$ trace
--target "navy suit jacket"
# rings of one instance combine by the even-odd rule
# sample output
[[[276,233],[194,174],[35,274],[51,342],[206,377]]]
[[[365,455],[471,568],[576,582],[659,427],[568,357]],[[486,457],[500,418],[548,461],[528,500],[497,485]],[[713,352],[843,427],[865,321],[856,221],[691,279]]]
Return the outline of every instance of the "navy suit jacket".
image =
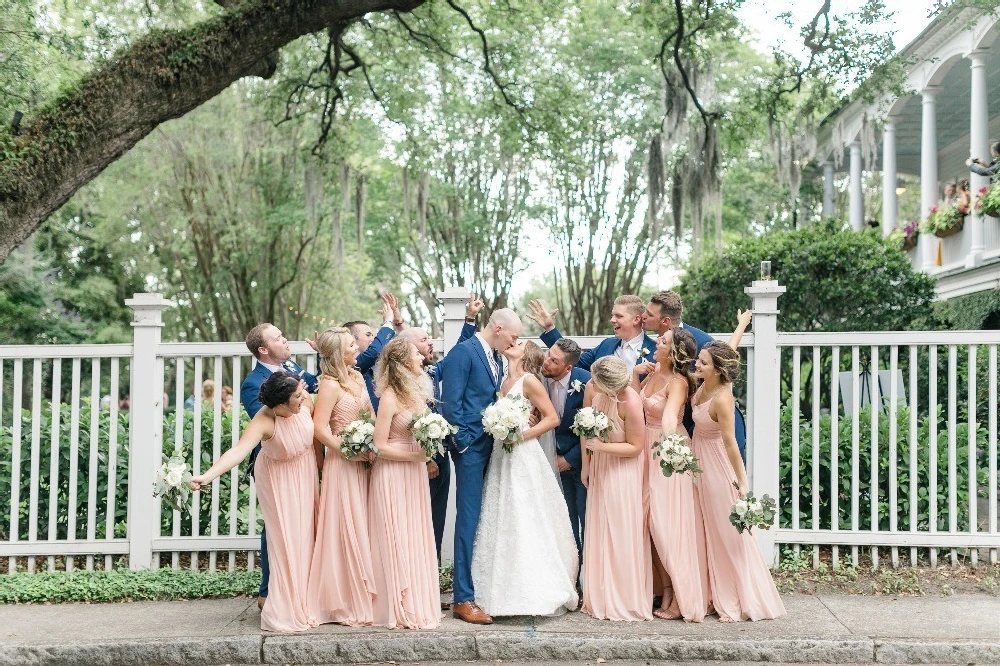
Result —
[[[240,397],[241,403],[249,416],[251,420],[263,406],[259,398],[260,387],[267,378],[273,373],[259,361],[242,383],[240,389]],[[299,375],[305,381],[308,392],[315,393],[318,389],[318,381],[316,376],[305,371],[295,363],[289,360],[285,363],[292,365],[289,371]]]
[[[745,420],[737,402],[735,406],[735,436],[742,455],[745,457],[745,453],[746,431]],[[697,345],[697,351],[699,354],[705,344],[715,339],[712,336],[699,329],[684,323],[682,328],[691,333]],[[690,436],[693,435],[694,425],[692,408],[689,400],[685,408],[683,423]]]
[[[444,366],[440,374],[442,382],[442,400],[440,404],[441,413],[449,423],[460,428],[455,435],[455,445],[458,452],[463,453],[469,449],[484,450],[492,446],[492,438],[484,431],[482,423],[482,411],[496,400],[502,377],[494,378],[489,360],[478,336],[474,336],[452,348],[444,360]]]
[[[575,471],[579,472],[582,468],[580,437],[574,434],[571,429],[576,414],[583,404],[584,390],[573,390],[572,384],[577,381],[584,385],[590,380],[591,376],[589,372],[578,367],[574,367],[570,374],[570,391],[567,395],[562,418],[554,431],[555,435],[557,454],[565,459]]]
[[[357,357],[355,367],[362,373],[373,408],[377,411],[379,402],[374,385],[374,367],[383,348],[395,335],[395,331],[391,326],[383,325],[377,332],[369,347]]]
[[[593,363],[600,358],[613,355],[622,342],[619,338],[612,336],[604,340],[594,349],[584,351],[581,355],[576,367],[580,368],[589,372]],[[551,330],[543,333],[539,336],[546,347],[550,347],[563,336],[556,327]],[[647,335],[643,334],[642,348],[648,351],[646,358],[651,361],[656,349],[655,341]],[[644,362],[640,357],[638,363]]]

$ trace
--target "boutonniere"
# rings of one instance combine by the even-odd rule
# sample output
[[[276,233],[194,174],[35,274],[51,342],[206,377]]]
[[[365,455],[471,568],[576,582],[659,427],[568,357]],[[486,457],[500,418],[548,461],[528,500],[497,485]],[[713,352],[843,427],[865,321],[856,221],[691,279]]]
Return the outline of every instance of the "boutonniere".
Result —
[[[642,345],[638,350],[638,357],[640,361],[644,361],[649,354],[649,350]]]
[[[285,371],[299,376],[300,372],[296,367],[294,363],[290,360],[287,360],[282,363],[282,367]]]
[[[570,381],[570,384],[568,394],[571,394],[584,391],[584,384],[578,379]]]

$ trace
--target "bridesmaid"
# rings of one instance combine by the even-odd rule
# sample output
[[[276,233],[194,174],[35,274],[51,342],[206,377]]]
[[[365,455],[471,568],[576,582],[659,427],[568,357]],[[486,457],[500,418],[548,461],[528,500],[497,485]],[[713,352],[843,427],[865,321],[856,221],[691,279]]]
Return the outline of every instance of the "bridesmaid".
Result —
[[[197,491],[239,464],[259,442],[262,447],[255,463],[255,485],[265,524],[270,570],[269,593],[261,614],[261,630],[276,632],[296,632],[315,626],[309,615],[306,601],[310,560],[314,545],[315,519],[319,490],[317,469],[313,446],[312,402],[308,397],[305,386],[296,375],[277,370],[262,383],[259,396],[264,406],[253,418],[236,445],[223,454],[207,471],[191,480],[191,488]]]
[[[341,435],[345,427],[363,413],[375,414],[362,375],[354,368],[359,347],[347,328],[329,328],[317,339],[321,373],[313,420],[316,438],[327,448],[323,471],[316,545],[310,570],[308,604],[311,615],[320,623],[337,623],[355,626],[372,625],[374,588],[368,526],[369,467],[365,463],[373,461],[371,455],[345,458],[340,450]]]
[[[732,504],[748,492],[747,478],[735,437],[733,382],[740,373],[740,356],[736,350],[743,333],[750,322],[752,313],[740,311],[738,315],[739,325],[728,344],[716,341],[707,343],[698,355],[694,375],[703,381],[692,401],[695,428],[691,447],[703,471],[694,489],[703,517],[707,549],[706,560],[714,606],[721,622],[772,619],[785,614],[785,609],[755,540],[749,532],[739,533],[729,520]]]
[[[701,622],[706,614],[709,590],[707,574],[699,564],[699,539],[704,534],[700,511],[696,510],[693,477],[688,474],[663,475],[659,459],[653,451],[653,445],[664,436],[677,432],[687,438],[686,430],[678,427],[682,421],[685,406],[693,390],[694,380],[690,373],[690,367],[696,353],[696,343],[689,331],[677,328],[665,333],[656,340],[655,364],[649,363],[639,365],[633,370],[632,386],[640,392],[645,418],[645,444],[642,456],[647,473],[648,511],[646,515],[653,548],[653,566],[663,584],[662,603],[653,615],[662,619],[684,618],[687,622]],[[640,383],[639,376],[646,374],[645,379]]]
[[[370,488],[369,518],[375,586],[374,617],[376,625],[389,628],[432,629],[441,625],[441,611],[438,571],[425,455],[413,437],[409,425],[414,415],[426,411],[429,398],[423,384],[423,357],[412,343],[398,337],[385,346],[376,365],[376,388],[380,401],[375,428],[375,442],[380,452],[372,472]]]
[[[585,390],[584,407],[591,406],[607,415],[612,425],[607,442],[589,438],[580,442],[589,452],[583,456],[581,481],[588,490],[586,511],[587,519],[583,551],[583,611],[596,618],[623,621],[651,620],[652,577],[650,545],[646,529],[643,503],[644,425],[641,401],[637,392],[629,386],[629,370],[623,360],[609,355],[596,361],[591,369],[592,377]]]

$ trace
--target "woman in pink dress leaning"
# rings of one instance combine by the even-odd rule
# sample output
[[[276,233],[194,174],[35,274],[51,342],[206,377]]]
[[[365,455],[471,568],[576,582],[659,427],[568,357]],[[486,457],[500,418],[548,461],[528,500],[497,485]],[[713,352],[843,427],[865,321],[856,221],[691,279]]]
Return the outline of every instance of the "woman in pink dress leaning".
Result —
[[[317,339],[321,373],[313,418],[316,439],[326,447],[315,550],[311,564],[308,600],[310,615],[320,623],[337,623],[355,626],[372,625],[374,588],[368,526],[369,464],[375,459],[370,454],[346,459],[340,450],[342,433],[345,427],[365,413],[374,418],[374,413],[362,374],[353,368],[359,347],[347,328],[329,328]]]
[[[192,478],[190,487],[197,491],[239,464],[259,442],[262,447],[255,464],[255,485],[267,532],[266,536],[270,567],[269,594],[261,614],[261,629],[274,632],[303,631],[315,625],[308,612],[306,600],[310,562],[314,546],[316,509],[319,491],[317,463],[313,441],[312,403],[302,382],[293,374],[280,371],[271,374],[260,387],[260,399],[264,406],[251,421],[236,445],[223,454],[205,473]]]
[[[650,545],[645,523],[643,496],[643,456],[645,430],[641,401],[637,392],[629,386],[630,373],[624,361],[613,355],[596,360],[591,369],[592,377],[585,390],[584,407],[592,407],[608,416],[611,426],[607,443],[593,438],[581,441],[586,450],[582,462],[581,481],[588,490],[586,513],[587,517],[583,551],[583,611],[598,619],[625,621],[652,620],[652,578]]]
[[[645,415],[645,445],[642,457],[647,468],[648,513],[647,518],[653,553],[653,566],[659,569],[663,590],[661,606],[653,614],[662,619],[682,618],[689,622],[701,622],[706,614],[709,592],[707,573],[700,565],[704,551],[704,530],[700,511],[695,502],[693,477],[689,474],[663,475],[659,459],[652,446],[666,435],[678,433],[687,438],[687,433],[681,425],[684,409],[693,391],[694,379],[690,373],[690,366],[696,354],[696,343],[690,332],[678,327],[656,339],[655,365],[651,363],[637,365],[633,371],[632,386],[639,391]],[[640,384],[639,377],[644,374],[645,378]]]
[[[376,625],[391,628],[430,629],[440,625],[441,613],[438,570],[431,512],[428,477],[425,464],[428,459],[414,438],[409,426],[413,417],[426,411],[429,399],[423,381],[423,357],[412,343],[398,337],[385,346],[376,365],[376,386],[380,399],[374,437],[379,453],[370,481],[369,524],[375,585],[374,617]]]
[[[753,313],[740,311],[739,324],[728,344],[716,341],[706,344],[698,355],[694,375],[703,381],[691,401],[695,426],[692,448],[703,471],[694,490],[702,512],[706,542],[706,565],[709,577],[712,601],[721,622],[772,619],[785,614],[785,609],[753,536],[748,532],[740,533],[729,521],[732,505],[748,492],[748,483],[735,436],[733,381],[739,376],[741,361],[737,348],[743,333],[750,322]]]

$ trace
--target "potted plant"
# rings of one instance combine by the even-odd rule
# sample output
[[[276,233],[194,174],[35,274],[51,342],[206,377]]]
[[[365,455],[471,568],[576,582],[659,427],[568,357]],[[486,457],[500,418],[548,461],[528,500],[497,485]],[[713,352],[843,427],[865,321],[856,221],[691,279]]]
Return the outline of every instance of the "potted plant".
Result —
[[[905,252],[907,252],[915,248],[917,244],[920,224],[919,221],[911,221],[906,223],[901,227],[897,226],[886,238],[887,242],[895,244]]]
[[[975,204],[976,212],[991,217],[1000,217],[1000,183],[995,183],[980,189]]]
[[[964,206],[957,206],[943,202],[931,208],[927,217],[920,226],[920,231],[924,233],[931,233],[940,238],[945,238],[961,231],[964,226],[964,219],[969,210]]]

